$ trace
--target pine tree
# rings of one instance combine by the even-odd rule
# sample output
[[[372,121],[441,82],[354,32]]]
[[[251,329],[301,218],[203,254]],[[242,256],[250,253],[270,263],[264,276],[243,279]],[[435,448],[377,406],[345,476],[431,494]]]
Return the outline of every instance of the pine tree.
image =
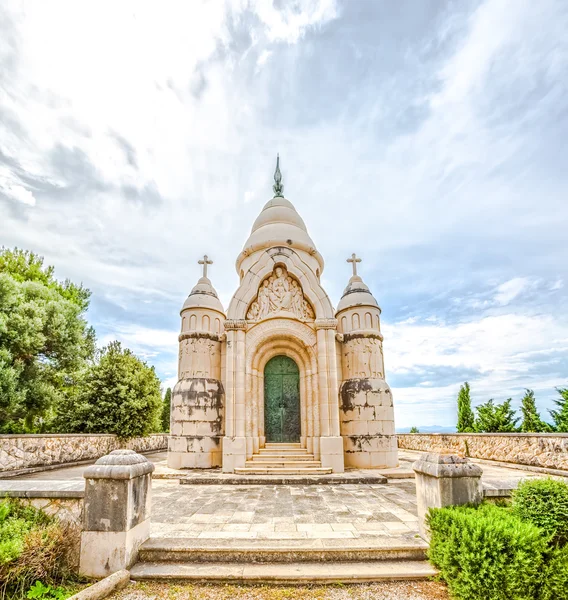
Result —
[[[522,421],[520,431],[524,433],[539,432],[544,432],[549,431],[548,425],[544,422],[542,420],[536,408],[536,403],[533,390],[527,389],[526,390],[525,394],[521,401],[521,405]]]
[[[409,433],[415,434],[419,433],[419,429],[415,426],[414,426],[410,429]]]
[[[170,432],[170,420],[171,402],[171,398],[172,392],[170,387],[168,387],[165,394],[163,401],[163,405],[161,417],[161,422],[162,426],[161,430],[164,432]]]
[[[562,398],[554,401],[558,408],[558,410],[549,410],[554,422],[554,428],[556,432],[568,433],[568,388],[556,388]]]
[[[469,383],[465,382],[460,388],[457,401],[458,409],[457,432],[461,433],[466,432],[474,432],[474,414],[471,407],[470,388]]]
[[[475,423],[475,431],[479,433],[492,433],[513,432],[517,431],[516,425],[518,420],[515,418],[515,412],[511,407],[512,399],[510,398],[501,404],[494,404],[493,398],[476,408],[477,416]]]

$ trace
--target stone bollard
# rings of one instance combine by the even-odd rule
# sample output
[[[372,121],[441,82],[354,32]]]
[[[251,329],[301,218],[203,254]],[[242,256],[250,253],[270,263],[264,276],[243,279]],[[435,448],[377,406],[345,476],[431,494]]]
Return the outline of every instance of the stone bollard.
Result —
[[[418,516],[420,533],[423,538],[428,539],[429,535],[425,519],[429,508],[434,507],[438,508],[452,505],[477,504],[484,498],[481,483],[482,468],[466,459],[452,454],[432,452],[422,455],[418,461],[412,465],[415,472]]]
[[[137,558],[139,546],[149,537],[150,525],[151,475],[155,466],[143,456],[131,450],[115,450],[99,459],[84,471],[86,482],[84,504],[83,530],[81,537],[80,570],[81,575],[89,577],[105,577],[117,571],[130,568]]]

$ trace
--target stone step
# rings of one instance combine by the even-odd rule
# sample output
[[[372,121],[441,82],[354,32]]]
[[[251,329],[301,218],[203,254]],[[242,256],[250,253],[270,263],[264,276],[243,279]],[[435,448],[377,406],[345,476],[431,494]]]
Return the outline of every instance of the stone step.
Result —
[[[426,559],[427,543],[420,538],[395,536],[376,536],[363,538],[311,539],[240,539],[236,538],[230,539],[168,538],[152,537],[142,544],[139,551],[140,562],[191,563],[269,563],[336,562],[399,561],[420,561]]]
[[[332,473],[332,468],[314,467],[308,467],[304,468],[300,467],[289,468],[283,467],[278,467],[250,466],[252,467],[235,468],[235,473],[239,475],[258,475],[262,474],[273,475],[303,475],[324,474],[328,474]]]
[[[321,461],[298,461],[284,459],[280,460],[268,460],[264,461],[254,460],[246,461],[245,467],[250,468],[286,468],[290,469],[303,468],[308,468],[321,467]]]
[[[261,460],[265,459],[269,460],[280,459],[294,459],[316,460],[314,454],[296,454],[290,453],[286,454],[282,453],[264,453],[262,454],[255,454],[250,458],[256,460]]]
[[[438,573],[427,561],[374,561],[376,562],[306,563],[270,563],[266,564],[234,563],[190,563],[168,562],[139,562],[130,571],[133,580],[181,580],[244,583],[297,584],[316,583],[352,583],[407,580],[426,580]]]
[[[261,455],[309,455],[313,453],[308,453],[306,449],[299,448],[295,449],[271,449],[261,448],[258,453],[259,457]]]
[[[291,447],[296,447],[300,448],[301,447],[301,443],[282,443],[284,442],[278,443],[274,443],[267,442],[266,444],[265,442],[265,447],[269,448],[278,447],[282,447],[286,448]]]

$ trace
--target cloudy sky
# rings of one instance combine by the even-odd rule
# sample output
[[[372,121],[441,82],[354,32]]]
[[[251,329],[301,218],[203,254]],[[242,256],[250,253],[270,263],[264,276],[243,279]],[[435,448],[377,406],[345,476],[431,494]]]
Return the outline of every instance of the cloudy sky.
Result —
[[[89,317],[102,344],[117,337],[155,366],[165,385],[175,382],[179,308],[200,274],[197,259],[206,252],[215,260],[210,276],[226,307],[239,281],[233,265],[257,214],[269,198],[276,151],[280,152],[286,196],[293,201],[327,263],[322,282],[335,305],[351,273],[345,260],[354,250],[364,258],[360,271],[382,306],[387,377],[394,390],[397,426],[455,424],[455,397],[462,381],[471,382],[474,403],[512,396],[517,404],[525,387],[534,388],[543,413],[552,406],[556,386],[568,386],[568,4],[563,0],[418,1],[328,0],[244,0],[232,2],[24,1],[3,0],[0,10],[0,244],[35,250],[56,266],[56,275],[83,282],[94,292]]]

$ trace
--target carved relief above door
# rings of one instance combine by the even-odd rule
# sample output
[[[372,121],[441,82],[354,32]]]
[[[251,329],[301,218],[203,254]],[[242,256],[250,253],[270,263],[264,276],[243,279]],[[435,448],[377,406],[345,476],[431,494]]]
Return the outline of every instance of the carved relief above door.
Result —
[[[277,266],[271,275],[263,280],[260,286],[256,297],[249,307],[246,318],[251,321],[261,321],[269,316],[277,314],[281,316],[290,315],[302,321],[313,321],[315,317],[312,307],[304,296],[301,285],[297,280],[290,276],[284,266]]]

